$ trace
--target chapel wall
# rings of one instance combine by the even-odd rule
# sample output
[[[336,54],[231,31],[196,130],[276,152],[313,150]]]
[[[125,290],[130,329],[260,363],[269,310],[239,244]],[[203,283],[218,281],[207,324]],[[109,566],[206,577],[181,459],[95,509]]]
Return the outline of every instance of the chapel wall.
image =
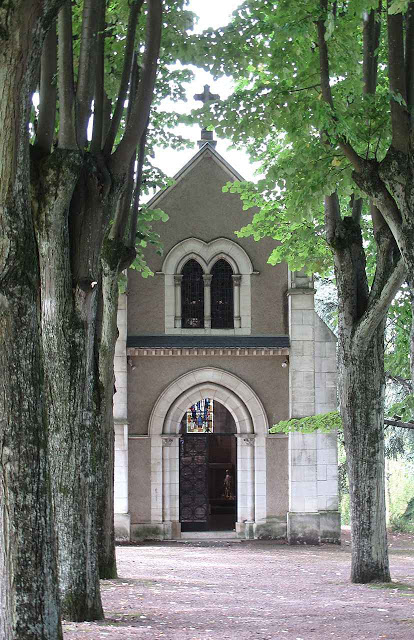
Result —
[[[225,370],[236,375],[241,378],[256,392],[263,404],[270,426],[277,422],[288,418],[289,410],[288,369],[281,366],[286,356],[245,356],[197,357],[187,356],[175,357],[146,356],[131,358],[131,363],[135,366],[135,370],[131,368],[128,377],[128,408],[129,434],[147,434],[149,421],[152,409],[161,392],[180,376],[190,371],[207,366]]]
[[[266,466],[267,506],[267,517],[285,516],[289,508],[289,481],[288,436],[281,434],[269,435],[266,441],[266,454],[267,462]]]
[[[147,522],[151,521],[151,442],[149,437],[136,439],[129,437],[129,510],[132,523]]]
[[[175,245],[185,239],[193,237],[209,242],[220,237],[227,238],[243,247],[251,259],[254,270],[261,272],[251,277],[252,334],[286,335],[288,331],[287,324],[287,267],[284,263],[273,267],[266,263],[276,241],[266,238],[257,243],[253,238],[237,238],[234,232],[252,220],[252,212],[243,212],[238,194],[222,193],[222,187],[229,179],[228,174],[210,157],[204,156],[198,164],[162,198],[154,206],[168,212],[169,218],[168,223],[156,222],[152,227],[160,234],[164,249],[164,255],[160,257],[152,247],[146,248],[146,259],[155,276],[144,280],[139,273],[130,270],[128,276],[128,335],[164,333],[164,275],[155,273],[161,271],[164,258]]]

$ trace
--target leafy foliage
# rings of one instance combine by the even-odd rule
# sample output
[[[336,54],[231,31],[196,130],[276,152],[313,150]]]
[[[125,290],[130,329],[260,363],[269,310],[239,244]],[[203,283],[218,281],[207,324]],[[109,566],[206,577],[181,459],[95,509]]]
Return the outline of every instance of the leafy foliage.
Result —
[[[317,431],[328,433],[332,431],[342,429],[342,422],[338,411],[301,418],[294,418],[285,421],[281,421],[270,428],[269,433],[287,433],[291,432],[310,433]]]

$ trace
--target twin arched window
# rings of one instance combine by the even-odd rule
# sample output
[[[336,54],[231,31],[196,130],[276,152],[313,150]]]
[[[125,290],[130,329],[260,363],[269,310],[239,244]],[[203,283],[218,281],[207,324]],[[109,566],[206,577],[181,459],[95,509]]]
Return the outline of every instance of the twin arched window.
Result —
[[[210,274],[204,274],[202,267],[196,260],[190,259],[185,263],[181,273],[181,326],[186,329],[197,328],[204,328],[207,323],[213,329],[230,329],[234,328],[233,270],[226,260],[220,259],[214,264]]]

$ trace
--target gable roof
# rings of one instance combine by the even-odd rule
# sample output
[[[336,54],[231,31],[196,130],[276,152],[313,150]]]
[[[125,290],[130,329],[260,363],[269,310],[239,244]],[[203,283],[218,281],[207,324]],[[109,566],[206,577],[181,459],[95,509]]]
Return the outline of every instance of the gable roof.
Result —
[[[211,157],[228,175],[230,180],[237,181],[244,181],[244,179],[215,149],[211,144],[207,141],[191,159],[173,176],[174,184],[156,193],[146,204],[151,208],[158,204],[176,185],[179,182],[202,160],[206,157]]]

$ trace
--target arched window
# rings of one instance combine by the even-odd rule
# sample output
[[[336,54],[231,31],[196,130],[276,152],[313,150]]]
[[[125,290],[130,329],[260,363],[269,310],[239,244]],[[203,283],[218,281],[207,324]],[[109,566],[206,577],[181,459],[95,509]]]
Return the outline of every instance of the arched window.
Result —
[[[165,334],[201,334],[205,335],[220,334],[249,335],[251,331],[251,277],[254,271],[250,258],[243,248],[228,238],[218,238],[208,243],[196,238],[187,238],[174,246],[167,255],[163,263],[162,273],[165,277]]]
[[[226,260],[220,259],[214,265],[211,271],[212,278],[211,281],[211,328],[216,329],[225,329],[234,328],[233,279],[232,280],[233,273],[232,268]]]
[[[199,263],[195,260],[191,259],[184,266],[182,270],[181,293],[181,310],[182,328],[204,328],[204,291],[203,270]]]

